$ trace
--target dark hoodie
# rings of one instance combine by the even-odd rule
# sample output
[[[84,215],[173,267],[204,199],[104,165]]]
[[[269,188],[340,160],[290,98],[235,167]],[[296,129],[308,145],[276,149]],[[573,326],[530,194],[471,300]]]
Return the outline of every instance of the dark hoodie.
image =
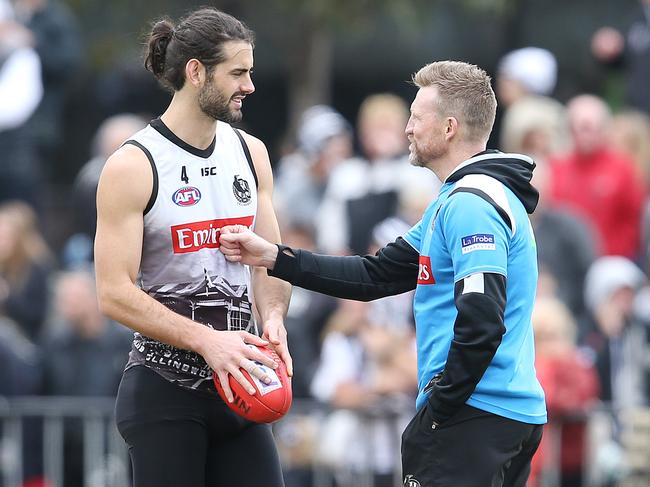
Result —
[[[433,379],[427,387],[434,422],[439,425],[453,415],[470,397],[496,352],[505,329],[503,319],[506,300],[506,278],[501,274],[485,273],[485,293],[463,293],[463,280],[455,285],[454,296],[458,316],[454,324],[454,335],[445,370]],[[275,267],[268,274],[301,287],[341,298],[367,301],[412,290],[417,286],[419,267],[419,253],[401,237],[379,250],[374,256],[325,256],[280,245]],[[461,166],[447,178],[446,183],[453,183],[470,174],[482,174],[492,177],[510,188],[530,214],[538,203],[538,193],[530,183],[535,163],[528,157],[494,151],[486,151],[470,158],[479,159]],[[510,226],[509,216],[486,193],[470,188],[458,188],[453,191],[469,191],[483,198],[495,207]],[[463,347],[462,342],[473,342],[473,347]]]
[[[445,182],[455,182],[470,174],[483,174],[492,177],[511,189],[522,203],[528,214],[533,213],[539,200],[539,193],[531,184],[531,180],[536,164],[526,157],[515,154],[507,154],[494,150],[488,150],[475,155],[471,159],[483,156],[494,155],[499,158],[484,159],[467,165],[456,170],[447,178]]]

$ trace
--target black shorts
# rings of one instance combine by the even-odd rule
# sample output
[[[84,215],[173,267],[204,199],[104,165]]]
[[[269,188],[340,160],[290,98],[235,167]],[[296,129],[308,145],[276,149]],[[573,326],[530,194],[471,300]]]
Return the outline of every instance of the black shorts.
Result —
[[[184,389],[170,382],[144,366],[136,366],[125,371],[119,388],[116,405],[116,420],[118,428],[128,447],[133,469],[133,487],[207,487],[256,486],[279,487],[284,486],[278,455],[269,425],[252,423],[234,414],[218,396]]]
[[[444,423],[432,429],[432,417],[429,410],[430,406],[426,404],[416,414],[405,430],[402,437],[402,462],[405,487],[524,487],[530,472],[531,460],[541,440],[543,426],[519,422],[465,405],[457,413]]]

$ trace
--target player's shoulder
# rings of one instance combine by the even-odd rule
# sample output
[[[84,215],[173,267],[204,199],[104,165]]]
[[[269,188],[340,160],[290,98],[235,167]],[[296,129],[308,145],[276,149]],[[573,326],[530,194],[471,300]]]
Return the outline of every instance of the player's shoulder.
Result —
[[[265,154],[268,158],[268,152],[266,146],[262,140],[256,137],[241,129],[236,128],[232,127],[235,131],[239,132],[248,146],[251,153],[254,158],[256,154]]]
[[[248,148],[257,178],[259,190],[267,190],[272,191],[273,183],[272,184],[273,179],[269,154],[265,145],[260,139],[242,130],[233,127],[233,130],[238,131]]]
[[[140,147],[130,144],[124,144],[107,159],[100,177],[98,189],[99,201],[116,200],[121,200],[128,206],[139,208],[144,208],[151,196],[154,185],[155,176],[148,156]]]
[[[112,154],[107,160],[104,166],[103,173],[113,176],[121,176],[134,177],[144,172],[151,172],[150,161],[150,157],[145,148],[133,144],[125,143]]]

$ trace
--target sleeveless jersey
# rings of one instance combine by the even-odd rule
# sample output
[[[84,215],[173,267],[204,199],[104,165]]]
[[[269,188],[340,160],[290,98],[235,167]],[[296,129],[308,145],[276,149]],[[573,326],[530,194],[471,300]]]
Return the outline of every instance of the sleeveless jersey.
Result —
[[[250,272],[247,266],[228,262],[219,249],[219,228],[229,224],[240,224],[253,228],[257,207],[257,179],[248,148],[238,131],[226,123],[218,122],[215,138],[206,150],[197,149],[178,138],[159,118],[124,143],[137,146],[147,155],[153,171],[154,181],[152,194],[144,213],[144,232],[139,284],[143,291],[175,312],[217,330],[244,330],[258,334],[253,317]],[[127,367],[145,365],[171,381],[188,388],[214,392],[211,369],[199,354],[165,344],[136,332]]]

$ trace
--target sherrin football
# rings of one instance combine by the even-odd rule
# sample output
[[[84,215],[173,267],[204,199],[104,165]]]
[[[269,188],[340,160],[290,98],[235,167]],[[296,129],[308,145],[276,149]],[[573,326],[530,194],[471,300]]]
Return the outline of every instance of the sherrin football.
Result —
[[[274,351],[267,347],[257,345],[258,349],[268,356],[273,358],[279,365],[275,370],[255,361],[257,366],[262,368],[271,379],[270,383],[266,384],[250,374],[244,369],[239,369],[256,390],[254,395],[249,394],[239,382],[229,375],[229,383],[233,394],[234,400],[231,404],[227,399],[217,375],[213,372],[213,380],[218,393],[229,408],[239,415],[251,421],[259,423],[270,423],[276,421],[286,414],[292,404],[292,396],[291,381],[287,373],[286,366]]]

